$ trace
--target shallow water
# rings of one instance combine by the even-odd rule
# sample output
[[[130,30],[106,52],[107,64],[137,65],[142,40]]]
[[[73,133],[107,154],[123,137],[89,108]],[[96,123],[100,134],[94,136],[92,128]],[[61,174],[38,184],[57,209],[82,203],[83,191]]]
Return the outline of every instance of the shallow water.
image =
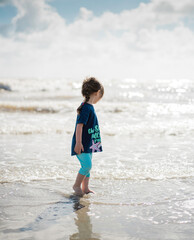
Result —
[[[193,147],[194,135],[194,107],[193,82],[188,80],[171,81],[139,82],[132,79],[126,79],[119,82],[115,80],[104,82],[106,96],[95,107],[99,119],[102,139],[103,153],[93,153],[93,166],[91,174],[91,187],[97,194],[87,195],[80,199],[71,200],[72,186],[79,168],[78,160],[70,155],[71,138],[74,130],[76,109],[81,100],[80,93],[80,85],[77,81],[63,80],[21,80],[0,80],[12,87],[12,92],[0,92],[0,184],[0,239],[125,239],[164,240],[193,239],[194,233],[194,194],[193,190],[194,180],[194,151]]]

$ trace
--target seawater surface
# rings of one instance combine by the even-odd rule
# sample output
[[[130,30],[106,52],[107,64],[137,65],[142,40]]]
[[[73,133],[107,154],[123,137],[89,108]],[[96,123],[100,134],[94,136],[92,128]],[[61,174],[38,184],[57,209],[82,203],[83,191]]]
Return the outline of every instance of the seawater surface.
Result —
[[[138,81],[134,79],[113,80],[109,81],[104,80],[105,94],[102,100],[94,106],[99,120],[103,149],[103,153],[93,153],[93,167],[91,173],[90,187],[97,193],[78,199],[72,198],[72,188],[79,166],[78,160],[70,155],[71,141],[75,125],[76,109],[82,101],[81,92],[81,82],[68,79],[1,79],[0,83],[9,84],[12,92],[0,91],[0,239],[99,239],[180,240],[194,240],[194,190],[194,150],[193,146],[194,138],[194,82],[186,79],[174,80]]]

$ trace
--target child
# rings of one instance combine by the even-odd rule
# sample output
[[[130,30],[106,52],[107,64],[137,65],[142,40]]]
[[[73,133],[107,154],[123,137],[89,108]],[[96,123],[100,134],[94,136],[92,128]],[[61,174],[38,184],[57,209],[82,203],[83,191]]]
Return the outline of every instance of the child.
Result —
[[[92,167],[92,153],[97,152],[101,152],[102,150],[100,132],[99,128],[98,121],[93,105],[97,103],[103,96],[104,90],[103,86],[93,77],[89,77],[91,78],[87,78],[83,81],[82,88],[82,94],[85,98],[81,105],[77,108],[77,117],[74,135],[73,135],[71,151],[71,155],[76,155],[76,156],[80,162],[81,166],[79,171],[74,185],[73,186],[76,195],[83,196],[83,194],[94,193],[88,186],[89,182],[90,175],[90,171]],[[82,183],[82,188],[80,187]]]

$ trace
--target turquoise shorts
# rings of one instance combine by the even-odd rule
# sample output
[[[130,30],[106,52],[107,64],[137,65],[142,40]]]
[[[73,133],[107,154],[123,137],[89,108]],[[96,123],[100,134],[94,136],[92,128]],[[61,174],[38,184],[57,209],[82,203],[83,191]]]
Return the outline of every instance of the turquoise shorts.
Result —
[[[80,161],[81,167],[79,171],[79,172],[81,175],[85,175],[86,177],[90,177],[90,171],[92,167],[92,153],[82,153],[78,155],[76,155],[79,161]]]

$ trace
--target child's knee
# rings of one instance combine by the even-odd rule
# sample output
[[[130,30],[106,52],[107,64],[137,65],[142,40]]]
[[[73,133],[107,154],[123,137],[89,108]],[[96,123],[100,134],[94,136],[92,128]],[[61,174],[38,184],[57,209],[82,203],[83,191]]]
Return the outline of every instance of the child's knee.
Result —
[[[90,173],[86,174],[88,175],[85,175],[86,177],[90,177]]]
[[[87,175],[90,171],[92,167],[92,164],[88,164],[88,165],[84,167],[84,170],[86,174]]]
[[[80,173],[84,175],[88,175],[89,174],[92,167],[92,164],[87,164],[87,166],[82,166],[81,170],[80,168]]]
[[[92,162],[89,162],[87,166],[87,170],[90,171],[92,168]]]
[[[80,160],[81,166],[79,173],[86,176],[89,174],[92,167],[92,162],[90,157],[87,156],[89,155],[84,155],[84,152],[82,156],[83,157],[85,158],[81,159],[79,156],[78,159]]]

